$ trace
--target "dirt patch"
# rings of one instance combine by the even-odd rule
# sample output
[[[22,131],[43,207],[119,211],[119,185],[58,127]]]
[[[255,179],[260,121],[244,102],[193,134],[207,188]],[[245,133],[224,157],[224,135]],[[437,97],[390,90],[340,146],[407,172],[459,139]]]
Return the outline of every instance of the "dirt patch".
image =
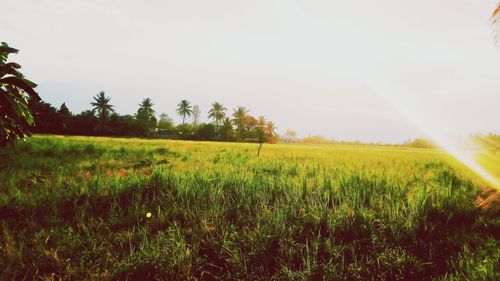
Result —
[[[89,180],[92,176],[91,172],[89,171],[85,171],[81,173],[81,177],[86,180]]]
[[[130,174],[130,170],[129,169],[125,169],[121,168],[119,169],[106,169],[104,174],[105,174],[106,177],[114,177],[112,176],[124,177],[128,176]]]
[[[149,175],[153,172],[151,167],[140,167],[142,168],[137,168],[133,169],[129,168],[105,169],[103,174],[106,178],[115,177],[125,177],[129,176],[132,172],[132,171],[137,175]],[[94,174],[93,174],[89,171],[83,171],[80,173],[80,177],[85,180],[90,180]]]

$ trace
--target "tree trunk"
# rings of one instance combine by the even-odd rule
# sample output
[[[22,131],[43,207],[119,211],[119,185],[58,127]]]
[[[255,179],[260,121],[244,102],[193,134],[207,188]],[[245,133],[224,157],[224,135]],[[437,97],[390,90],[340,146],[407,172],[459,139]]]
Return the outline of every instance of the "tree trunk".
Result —
[[[259,158],[261,150],[263,146],[263,143],[259,143],[258,151],[257,155]]]

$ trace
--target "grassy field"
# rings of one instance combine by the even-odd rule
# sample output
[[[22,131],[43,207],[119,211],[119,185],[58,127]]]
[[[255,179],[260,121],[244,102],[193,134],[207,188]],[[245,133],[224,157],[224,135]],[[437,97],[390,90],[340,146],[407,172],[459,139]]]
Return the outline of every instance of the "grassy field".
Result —
[[[0,151],[0,279],[5,280],[39,279],[134,280],[374,280],[500,280],[500,217],[478,211],[473,202],[484,183],[450,156],[437,150],[399,149],[377,147],[264,145],[260,158],[256,158],[257,144],[216,143],[80,137],[36,136],[25,143],[20,143],[15,151],[6,148]]]

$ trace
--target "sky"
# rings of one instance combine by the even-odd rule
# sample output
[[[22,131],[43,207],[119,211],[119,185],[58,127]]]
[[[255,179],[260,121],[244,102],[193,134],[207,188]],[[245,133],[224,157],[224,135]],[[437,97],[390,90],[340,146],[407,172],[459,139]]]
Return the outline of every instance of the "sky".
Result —
[[[175,110],[180,99],[186,99],[202,108],[202,121],[208,121],[206,113],[214,101],[222,102],[230,111],[237,106],[246,106],[254,116],[262,115],[274,121],[281,133],[288,129],[296,130],[300,136],[320,135],[341,140],[359,140],[373,142],[399,142],[416,137],[425,137],[430,131],[448,134],[500,133],[500,46],[496,46],[489,19],[497,0],[379,0],[375,1],[343,0],[162,0],[137,1],[127,0],[1,0],[3,12],[0,22],[0,39],[21,51],[10,59],[20,63],[24,74],[39,85],[38,90],[42,98],[57,107],[64,101],[73,113],[88,109],[93,96],[103,89],[111,98],[111,102],[120,114],[134,114],[143,98],[150,97],[158,114],[165,112],[179,123]]]

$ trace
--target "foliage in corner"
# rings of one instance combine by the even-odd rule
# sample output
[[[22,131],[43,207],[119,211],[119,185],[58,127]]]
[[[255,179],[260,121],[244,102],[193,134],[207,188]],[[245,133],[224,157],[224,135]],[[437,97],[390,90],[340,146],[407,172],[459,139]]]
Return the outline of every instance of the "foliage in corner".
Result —
[[[7,43],[2,42],[0,48],[0,146],[4,146],[11,142],[13,145],[16,139],[24,139],[30,135],[29,129],[34,123],[33,116],[28,106],[28,98],[36,100],[40,100],[40,98],[34,89],[37,85],[25,78],[19,70],[22,67],[18,64],[13,62],[8,62],[8,55],[12,53],[18,53],[17,49],[9,47]]]
[[[495,24],[496,24],[500,17],[500,2],[499,2],[496,7],[496,8],[493,13],[492,16],[492,23]]]
[[[500,18],[500,1],[496,6],[496,7],[492,14],[491,19],[491,25],[493,29],[493,32],[496,43],[498,39],[497,29]]]

